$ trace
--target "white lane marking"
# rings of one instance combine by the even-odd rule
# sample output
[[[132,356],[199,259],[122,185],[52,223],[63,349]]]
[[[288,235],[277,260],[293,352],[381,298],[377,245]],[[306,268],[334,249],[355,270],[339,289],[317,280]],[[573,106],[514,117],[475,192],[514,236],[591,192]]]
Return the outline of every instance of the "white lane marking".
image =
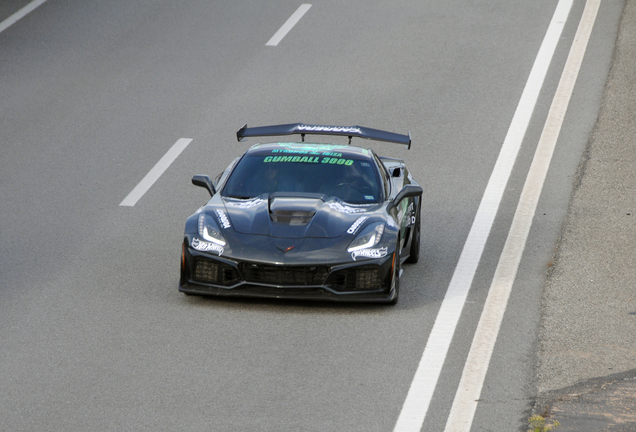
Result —
[[[480,260],[507,183],[526,131],[553,55],[571,8],[573,0],[559,0],[554,14],[536,58],[482,199],[446,294],[431,332],[393,432],[420,432],[434,391],[478,264]]]
[[[0,23],[0,33],[2,32],[31,12],[44,3],[47,0],[35,0],[25,6]]]
[[[272,37],[266,44],[266,46],[276,46],[298,22],[309,9],[313,5],[309,4],[302,4],[291,16],[283,25]]]
[[[172,163],[193,139],[182,138],[177,141],[138,184],[120,204],[120,206],[134,206],[137,202],[150,188]]]
[[[558,86],[523,189],[508,236],[499,261],[472,344],[446,425],[445,432],[466,432],[470,430],[492,354],[524,249],[554,150],[594,24],[601,0],[588,0]]]

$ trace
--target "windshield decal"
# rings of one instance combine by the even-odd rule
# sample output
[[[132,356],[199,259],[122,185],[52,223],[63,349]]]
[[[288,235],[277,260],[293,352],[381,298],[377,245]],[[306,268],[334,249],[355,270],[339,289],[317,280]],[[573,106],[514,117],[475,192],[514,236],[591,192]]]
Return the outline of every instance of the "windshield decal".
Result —
[[[319,157],[297,156],[266,156],[263,161],[264,163],[275,162],[291,162],[312,163],[318,163],[320,158]]]
[[[303,148],[301,149],[273,149],[272,148],[271,153],[284,153],[299,154],[303,154],[320,155],[320,153],[315,149],[309,149]]]
[[[330,158],[326,157],[321,160],[321,163],[325,163],[350,166],[354,163],[354,161],[350,159],[336,158]]]
[[[263,159],[264,163],[288,162],[299,163],[323,163],[341,165],[350,166],[354,164],[354,160],[335,157],[323,157],[321,158],[317,156],[268,156]]]

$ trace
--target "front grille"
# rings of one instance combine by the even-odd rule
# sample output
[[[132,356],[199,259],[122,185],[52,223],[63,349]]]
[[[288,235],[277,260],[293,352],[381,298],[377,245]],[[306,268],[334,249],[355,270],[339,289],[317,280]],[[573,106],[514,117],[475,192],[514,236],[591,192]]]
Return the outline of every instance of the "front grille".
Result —
[[[213,260],[205,258],[197,258],[194,263],[193,279],[196,281],[225,286],[235,284],[238,280],[238,275],[236,271],[232,266]]]
[[[327,267],[321,266],[281,266],[244,263],[239,265],[240,271],[246,281],[252,283],[260,283],[284,286],[323,285],[328,273]]]
[[[365,265],[341,270],[333,273],[326,283],[338,291],[372,291],[382,289],[381,270],[381,266],[375,265]]]

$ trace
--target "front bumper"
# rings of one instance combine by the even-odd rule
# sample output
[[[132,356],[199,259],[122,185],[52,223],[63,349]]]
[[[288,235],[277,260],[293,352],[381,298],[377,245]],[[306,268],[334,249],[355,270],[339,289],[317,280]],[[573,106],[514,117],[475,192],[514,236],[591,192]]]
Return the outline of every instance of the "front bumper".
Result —
[[[323,263],[296,265],[287,265],[271,262],[259,262],[223,257],[194,250],[184,243],[179,291],[194,295],[273,298],[356,302],[391,302],[398,294],[392,289],[393,263],[393,254],[389,254],[383,258],[344,263]]]

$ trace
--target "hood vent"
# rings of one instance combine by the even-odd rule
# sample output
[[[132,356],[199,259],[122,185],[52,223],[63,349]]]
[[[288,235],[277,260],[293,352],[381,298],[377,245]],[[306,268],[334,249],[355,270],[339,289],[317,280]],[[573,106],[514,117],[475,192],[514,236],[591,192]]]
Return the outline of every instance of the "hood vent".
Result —
[[[305,225],[309,223],[315,214],[315,211],[298,211],[282,210],[278,210],[270,213],[271,218],[273,222],[283,223],[291,225]]]
[[[316,213],[322,201],[315,199],[279,197],[278,197],[271,200],[269,210],[271,221],[291,225],[308,225]]]

